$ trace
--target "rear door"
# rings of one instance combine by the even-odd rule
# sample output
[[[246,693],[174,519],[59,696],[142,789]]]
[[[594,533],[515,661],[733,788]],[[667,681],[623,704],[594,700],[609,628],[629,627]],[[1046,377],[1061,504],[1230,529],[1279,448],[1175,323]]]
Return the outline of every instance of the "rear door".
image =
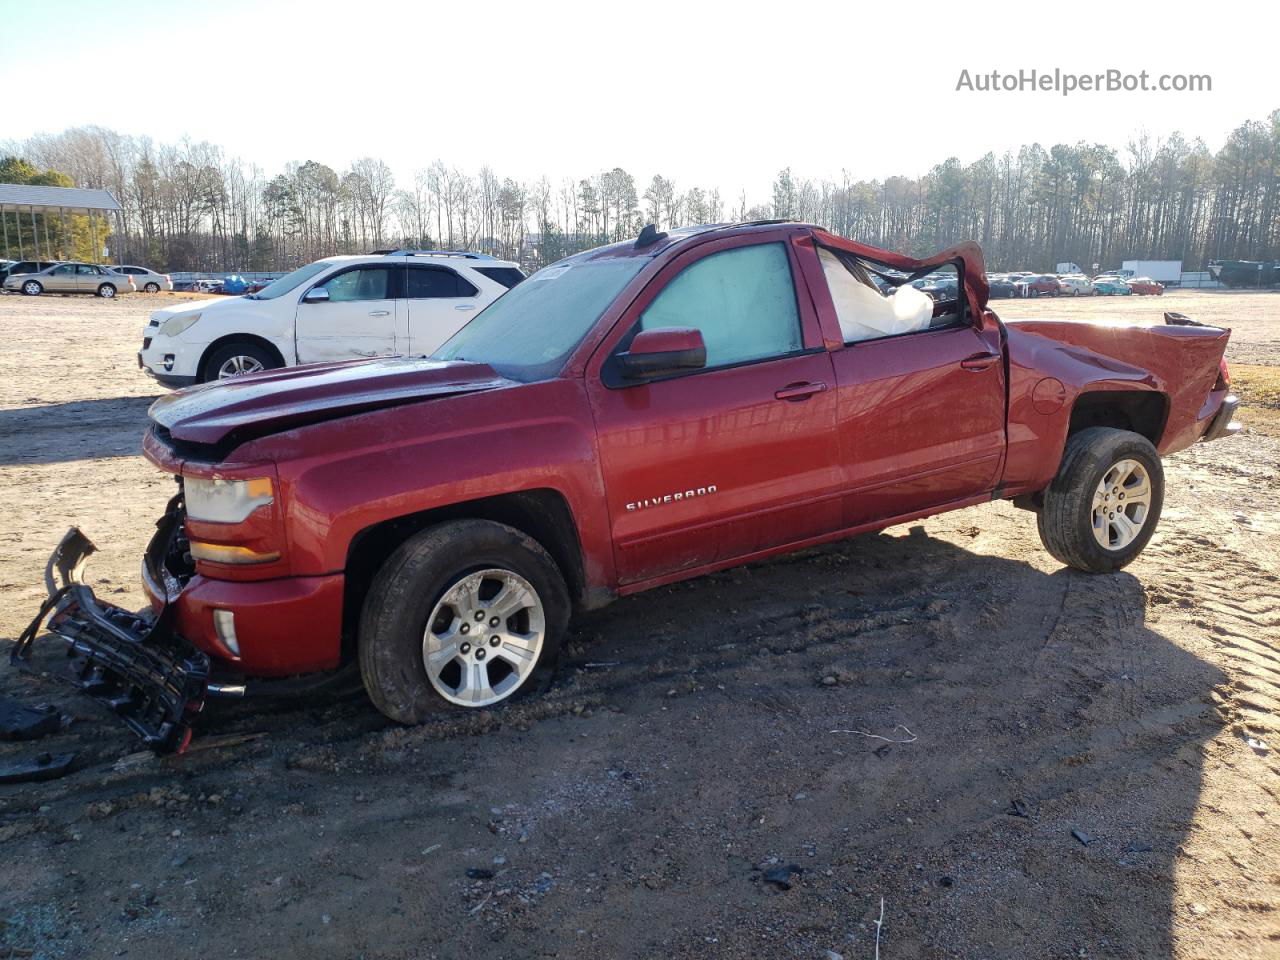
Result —
[[[808,538],[838,528],[840,471],[836,457],[833,373],[808,296],[797,296],[792,254],[783,232],[704,243],[675,258],[649,285],[619,322],[623,335],[588,367],[587,380],[594,411],[618,574],[623,584],[655,579]],[[640,330],[690,326],[701,331],[707,346],[707,368],[651,382],[634,383],[620,379],[614,359]]]
[[[408,345],[402,351],[414,355],[431,353],[471,319],[480,306],[478,289],[448,266],[408,263],[405,268],[404,303],[407,314]]]
[[[78,292],[87,293],[85,292],[95,293],[103,281],[107,279],[99,268],[92,265],[81,264],[76,267],[76,285]],[[117,278],[114,285],[119,289],[128,289],[127,281],[123,278]]]
[[[309,287],[307,292],[323,289],[328,293],[328,301],[308,302],[305,293],[296,307],[295,332],[298,363],[308,363],[392,355],[396,353],[395,323],[397,267],[384,264],[366,264],[346,268]]]
[[[832,354],[838,390],[840,456],[845,468],[844,526],[852,526],[925,510],[992,491],[1005,453],[1005,379],[1000,331],[993,318],[987,323],[975,321],[962,298],[938,300],[917,323],[871,329],[858,318],[879,305],[867,296],[866,283],[847,285],[844,269],[857,274],[858,262],[825,254],[819,254],[846,345]],[[941,279],[958,281],[958,266],[949,265],[935,274]],[[894,302],[873,289],[869,295]]]

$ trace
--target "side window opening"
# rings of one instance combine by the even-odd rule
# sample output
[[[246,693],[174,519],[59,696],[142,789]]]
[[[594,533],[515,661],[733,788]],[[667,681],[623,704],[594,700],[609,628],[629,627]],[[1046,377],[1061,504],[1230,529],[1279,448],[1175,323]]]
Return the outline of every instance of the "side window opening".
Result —
[[[699,329],[703,336],[707,351],[706,368],[724,366],[782,356],[800,351],[803,346],[799,316],[789,260],[783,243],[767,243],[725,250],[697,260],[672,279],[643,312],[635,331],[679,327]]]
[[[926,273],[910,273],[870,261],[845,252],[819,247],[819,257],[832,297],[844,341],[848,344],[866,340],[958,326],[965,321],[959,269],[956,264],[948,263]]]
[[[439,267],[426,267],[410,266],[407,273],[406,290],[406,297],[410,299],[425,299],[471,297],[479,293],[474,286],[451,270]]]
[[[388,299],[388,291],[390,272],[386,267],[374,267],[349,270],[331,278],[321,285],[328,291],[330,302],[342,302],[380,300]]]
[[[525,279],[524,275],[519,269],[512,267],[475,267],[477,272],[509,289],[515,286]]]

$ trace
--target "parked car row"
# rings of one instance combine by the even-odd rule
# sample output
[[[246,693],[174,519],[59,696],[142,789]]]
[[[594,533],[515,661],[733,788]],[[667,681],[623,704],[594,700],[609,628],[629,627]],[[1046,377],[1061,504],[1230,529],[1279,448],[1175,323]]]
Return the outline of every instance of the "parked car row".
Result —
[[[1123,277],[1112,274],[1099,275],[1091,279],[1081,274],[1037,274],[1023,271],[1006,274],[987,274],[990,299],[1021,297],[1025,298],[1049,296],[1157,295],[1164,293],[1164,285],[1145,277]]]
[[[109,299],[120,293],[142,291],[150,293],[174,289],[168,276],[143,267],[130,265],[114,266],[71,261],[50,261],[24,260],[0,262],[0,288],[7,292],[36,296],[45,293],[88,293]]]

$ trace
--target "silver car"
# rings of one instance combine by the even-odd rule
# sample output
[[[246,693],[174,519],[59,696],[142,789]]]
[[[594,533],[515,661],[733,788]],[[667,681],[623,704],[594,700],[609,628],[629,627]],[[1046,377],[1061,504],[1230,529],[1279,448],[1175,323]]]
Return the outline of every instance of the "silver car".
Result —
[[[168,291],[173,290],[173,284],[169,276],[149,269],[134,265],[123,265],[109,268],[112,272],[130,277],[133,281],[137,290],[149,293],[155,293],[163,290]]]
[[[3,283],[6,290],[19,290],[30,297],[46,293],[87,293],[110,299],[121,293],[137,291],[132,278],[114,273],[108,268],[97,265],[74,262],[56,264],[38,272],[8,277]]]

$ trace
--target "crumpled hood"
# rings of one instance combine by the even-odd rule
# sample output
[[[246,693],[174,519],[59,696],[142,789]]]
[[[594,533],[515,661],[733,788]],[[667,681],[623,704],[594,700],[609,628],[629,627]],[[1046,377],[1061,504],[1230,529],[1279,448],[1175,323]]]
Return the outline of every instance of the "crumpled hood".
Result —
[[[221,445],[237,443],[311,423],[426,399],[505,387],[516,383],[498,375],[488,364],[436,361],[423,358],[378,358],[294,367],[215,382],[181,390],[155,400],[148,415],[174,439],[191,443]]]

